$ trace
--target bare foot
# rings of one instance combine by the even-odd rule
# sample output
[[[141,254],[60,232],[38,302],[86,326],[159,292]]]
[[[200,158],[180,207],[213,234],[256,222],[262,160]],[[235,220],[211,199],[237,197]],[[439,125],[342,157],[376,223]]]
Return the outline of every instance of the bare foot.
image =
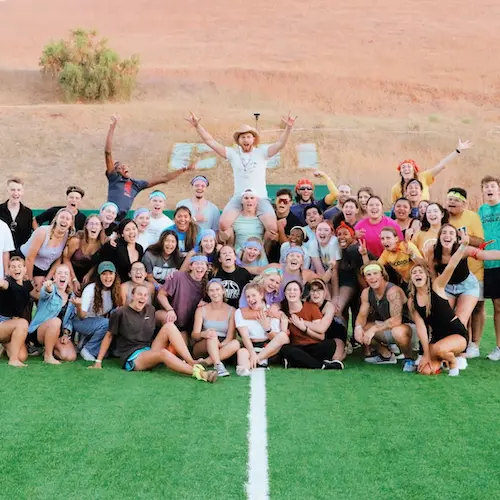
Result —
[[[53,357],[47,357],[49,358],[44,358],[44,363],[49,364],[55,365],[59,365],[62,363]]]
[[[22,368],[23,367],[27,367],[28,365],[23,363],[19,360],[12,360],[8,363],[10,366]]]

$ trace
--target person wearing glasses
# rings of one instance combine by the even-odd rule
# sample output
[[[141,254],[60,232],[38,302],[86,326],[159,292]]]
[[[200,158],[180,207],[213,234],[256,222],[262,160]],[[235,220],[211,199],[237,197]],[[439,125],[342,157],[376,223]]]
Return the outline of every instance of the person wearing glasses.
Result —
[[[73,215],[74,219],[74,227],[76,231],[80,231],[84,229],[86,217],[79,209],[80,206],[85,193],[83,189],[77,186],[69,186],[66,191],[66,198],[67,196],[66,206],[54,206],[46,210],[34,218],[35,228],[42,225],[51,223],[60,210],[65,209]]]
[[[314,176],[322,179],[326,182],[329,192],[325,197],[319,200],[314,200],[314,184],[307,178],[300,179],[295,186],[296,199],[296,203],[292,205],[291,212],[300,220],[300,224],[296,225],[306,226],[304,212],[305,205],[313,205],[321,209],[321,213],[329,208],[338,198],[339,192],[335,184],[325,172],[314,170]]]
[[[16,250],[29,239],[33,229],[33,215],[32,210],[24,205],[21,201],[24,194],[24,185],[22,180],[16,177],[7,180],[7,187],[8,199],[2,204],[0,204],[0,220],[3,220],[9,228],[13,239]]]

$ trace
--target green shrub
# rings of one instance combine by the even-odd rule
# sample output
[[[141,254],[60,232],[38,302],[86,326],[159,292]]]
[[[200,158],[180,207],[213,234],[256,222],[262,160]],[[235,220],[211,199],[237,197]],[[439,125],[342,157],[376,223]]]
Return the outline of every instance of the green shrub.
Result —
[[[107,38],[97,39],[97,32],[93,30],[76,29],[71,31],[70,39],[52,42],[45,46],[39,62],[42,72],[58,79],[59,84],[66,100],[71,101],[79,100],[88,101],[95,101],[115,99],[129,99],[135,87],[140,63],[138,55],[134,54],[128,59],[121,60],[118,54],[107,46]]]

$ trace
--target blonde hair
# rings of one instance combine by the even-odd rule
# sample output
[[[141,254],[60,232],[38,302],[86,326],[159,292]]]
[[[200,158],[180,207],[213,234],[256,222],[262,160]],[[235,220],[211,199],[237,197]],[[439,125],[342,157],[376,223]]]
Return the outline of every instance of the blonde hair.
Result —
[[[72,224],[68,231],[68,239],[73,236],[76,232],[75,225],[75,218],[73,214],[66,208],[64,207],[58,211],[52,220],[52,221],[49,227],[50,227],[50,234],[49,239],[52,239],[57,223],[58,218],[61,213],[66,212],[71,215],[72,219]]]

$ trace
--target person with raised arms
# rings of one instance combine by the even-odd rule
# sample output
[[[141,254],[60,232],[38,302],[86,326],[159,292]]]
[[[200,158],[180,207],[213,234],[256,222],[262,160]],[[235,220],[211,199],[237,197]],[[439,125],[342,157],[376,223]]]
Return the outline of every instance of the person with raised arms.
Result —
[[[362,267],[362,272],[368,285],[361,294],[361,306],[355,322],[354,337],[360,344],[373,347],[376,351],[375,355],[365,358],[365,362],[378,365],[389,364],[397,364],[396,356],[389,348],[392,344],[396,344],[404,355],[403,371],[408,372],[416,371],[412,348],[412,328],[404,308],[406,297],[402,289],[388,281],[388,276],[384,268],[377,261],[372,261]]]
[[[24,318],[25,311],[31,302],[31,298],[35,298],[33,286],[29,280],[25,280],[26,269],[24,259],[15,255],[10,259],[8,271],[9,276],[4,279],[0,279],[0,345],[5,347],[9,360],[9,365],[16,367],[22,367],[26,366],[24,363],[28,355],[25,344],[28,333],[29,322]]]
[[[15,248],[17,249],[28,240],[33,230],[36,226],[33,221],[33,215],[32,210],[24,205],[21,201],[24,194],[24,183],[19,177],[13,177],[7,180],[7,186],[8,198],[4,203],[0,204],[0,220],[4,221],[10,229],[14,243]]]
[[[443,361],[448,365],[450,377],[459,375],[459,367],[458,356],[466,350],[468,342],[468,333],[466,328],[450,305],[446,288],[458,265],[465,260],[468,247],[467,237],[463,232],[459,247],[447,263],[440,275],[433,279],[426,267],[419,264],[413,266],[410,272],[411,279],[410,283],[409,306],[423,352],[418,364],[418,372],[425,375],[438,374]]]
[[[112,152],[112,143],[114,132],[119,119],[115,116],[112,116],[109,130],[107,136],[105,146],[105,153],[106,175],[108,182],[108,192],[107,201],[115,203],[119,207],[118,220],[125,218],[132,205],[134,200],[138,193],[145,189],[149,188],[172,181],[184,172],[195,168],[194,164],[177,171],[167,173],[149,180],[138,180],[131,178],[131,168],[127,165],[119,161],[113,161]]]
[[[110,347],[114,338],[116,343],[115,351],[119,358],[123,369],[127,371],[143,371],[150,370],[161,364],[178,373],[189,375],[196,379],[214,383],[218,374],[214,371],[206,371],[202,365],[196,364],[179,332],[163,327],[155,337],[155,309],[148,303],[149,293],[147,287],[142,285],[137,285],[132,292],[132,301],[129,305],[118,308],[110,315],[109,330],[103,338],[97,359],[90,369],[102,369],[103,360]],[[168,346],[173,347],[178,356],[169,351]]]
[[[219,230],[220,209],[216,205],[205,198],[207,188],[209,187],[209,180],[204,175],[196,175],[190,182],[193,195],[190,198],[179,201],[176,205],[176,207],[185,206],[190,209],[197,224],[203,229],[211,229],[216,232]]]
[[[456,149],[444,158],[435,166],[427,170],[421,171],[415,161],[410,159],[404,160],[398,165],[397,169],[400,175],[400,181],[393,186],[391,190],[391,197],[392,203],[404,195],[406,186],[409,181],[413,179],[418,179],[422,184],[422,194],[421,198],[429,200],[433,198],[430,197],[429,187],[433,184],[435,177],[443,171],[448,163],[456,158],[464,151],[473,147],[473,144],[469,141],[462,141],[459,139]]]
[[[226,231],[231,227],[241,211],[241,194],[247,189],[252,189],[259,198],[257,214],[266,230],[266,238],[275,240],[278,238],[277,219],[268,197],[266,182],[267,160],[283,149],[287,142],[297,117],[293,117],[290,113],[282,119],[285,129],[279,140],[267,147],[259,147],[260,135],[255,128],[245,125],[234,132],[233,137],[236,147],[226,147],[216,141],[200,124],[200,119],[193,113],[186,119],[195,129],[204,143],[208,145],[213,151],[223,158],[229,161],[233,170],[234,180],[234,192],[233,196],[224,209],[219,222],[221,231]]]

